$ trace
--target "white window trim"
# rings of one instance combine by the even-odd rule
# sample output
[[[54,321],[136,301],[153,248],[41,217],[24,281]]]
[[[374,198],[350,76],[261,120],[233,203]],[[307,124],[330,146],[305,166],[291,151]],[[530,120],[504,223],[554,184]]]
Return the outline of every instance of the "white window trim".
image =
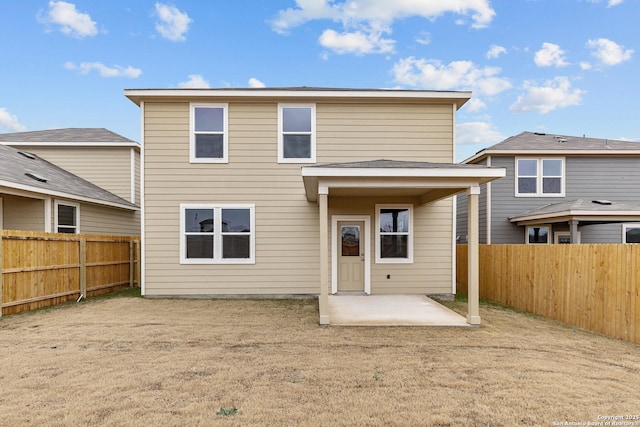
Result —
[[[571,234],[570,231],[558,231],[554,232],[554,244],[559,244],[558,241],[559,241],[559,237],[563,236],[564,237],[570,237]],[[579,244],[581,241],[581,232],[578,231],[577,236],[577,242],[571,242]]]
[[[530,243],[529,240],[529,228],[538,228],[547,227],[548,229],[548,236],[546,245],[547,244],[551,244],[553,240],[552,238],[553,234],[553,232],[551,224],[537,224],[535,225],[529,225],[525,227],[525,244],[539,245],[544,243]]]
[[[621,242],[624,244],[637,244],[635,243],[627,243],[626,240],[626,235],[627,229],[632,228],[640,228],[640,223],[623,223],[622,226],[622,238]]]
[[[75,229],[75,234],[80,234],[80,205],[77,203],[64,201],[54,200],[54,232],[58,234],[58,206],[62,205],[63,206],[70,206],[75,208],[75,220],[76,224]],[[66,227],[70,228],[70,226],[62,226]]]
[[[413,238],[414,232],[413,228],[414,224],[413,215],[413,205],[409,204],[375,204],[375,260],[376,264],[413,264]],[[407,258],[381,258],[380,229],[380,213],[381,209],[409,209],[408,239]]]
[[[180,204],[180,264],[255,264],[255,204]],[[250,209],[250,257],[245,259],[226,259],[222,258],[222,238],[221,223],[216,219],[221,217],[221,209]],[[186,258],[185,220],[185,209],[210,209],[214,210],[214,258],[210,259],[204,258],[192,259]]]
[[[566,164],[565,157],[515,157],[515,175],[514,179],[515,195],[517,197],[565,197],[565,191],[566,175],[565,166]],[[561,193],[542,193],[543,185],[543,160],[560,160],[562,165],[561,188]],[[537,164],[536,187],[536,193],[519,193],[518,188],[518,183],[519,173],[518,166],[519,160],[536,160]]]
[[[314,103],[309,104],[297,103],[279,103],[278,106],[278,163],[316,163],[316,104]],[[284,158],[283,139],[283,116],[282,112],[283,108],[311,108],[311,157],[307,159],[305,158]]]
[[[190,158],[190,163],[228,163],[228,136],[229,132],[228,123],[228,103],[190,103],[189,114],[189,122]],[[195,136],[195,108],[223,108],[223,157],[219,158],[202,158],[196,157]],[[214,133],[212,132],[200,132],[203,133]]]

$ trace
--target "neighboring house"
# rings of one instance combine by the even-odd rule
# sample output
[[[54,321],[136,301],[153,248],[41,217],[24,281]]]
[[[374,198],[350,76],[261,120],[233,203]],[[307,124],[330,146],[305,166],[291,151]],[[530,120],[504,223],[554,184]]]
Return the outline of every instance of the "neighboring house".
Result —
[[[139,227],[134,223],[139,211],[138,206],[31,153],[0,144],[0,229],[71,233],[81,233],[123,235],[132,235],[139,234]]]
[[[320,323],[330,323],[327,305],[329,293],[355,292],[369,294],[401,293],[448,294],[455,292],[454,204],[451,195],[467,191],[473,208],[481,184],[505,175],[503,170],[482,166],[453,164],[455,113],[471,97],[467,92],[293,88],[263,89],[130,89],[124,94],[141,108],[143,133],[143,296],[286,295],[319,295]],[[470,307],[469,323],[480,323],[477,308]],[[478,260],[470,255],[470,265]]]
[[[136,205],[140,205],[140,144],[104,128],[64,128],[47,130],[0,134],[0,144],[7,145],[32,153]],[[140,218],[138,212],[134,215],[133,222],[128,228],[136,232],[131,234],[140,234],[139,229]]]
[[[480,200],[480,243],[496,244],[505,243],[640,243],[640,143],[539,133],[524,132],[481,151],[462,163],[505,167],[507,175],[503,179],[483,185]],[[458,242],[466,241],[466,201],[461,197],[458,203]]]

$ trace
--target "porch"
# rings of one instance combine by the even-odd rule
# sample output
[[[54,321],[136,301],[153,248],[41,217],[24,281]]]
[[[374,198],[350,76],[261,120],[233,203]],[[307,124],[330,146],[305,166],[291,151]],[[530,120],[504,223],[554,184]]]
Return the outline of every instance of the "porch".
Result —
[[[478,287],[478,204],[480,185],[505,176],[505,169],[474,165],[387,160],[369,161],[327,164],[302,167],[302,174],[307,200],[317,202],[319,210],[320,252],[320,276],[319,319],[321,324],[338,324],[340,313],[346,313],[348,307],[355,313],[347,322],[363,321],[364,315],[361,309],[373,303],[368,312],[380,314],[383,304],[376,304],[378,295],[367,295],[360,305],[345,299],[334,298],[336,269],[335,264],[336,255],[335,244],[329,245],[330,235],[335,235],[337,221],[341,219],[364,221],[365,240],[369,241],[365,231],[369,229],[367,217],[357,218],[342,218],[330,215],[328,205],[329,197],[392,197],[401,195],[412,200],[412,206],[424,206],[466,191],[468,199],[469,249],[468,265],[469,279],[467,324],[480,325]],[[370,247],[363,253],[359,257],[364,264],[364,292],[369,294],[371,289],[367,275],[370,271],[371,260]],[[414,264],[414,260],[408,255],[400,260],[406,265]],[[401,304],[390,304],[397,308],[396,313],[408,309]],[[453,225],[451,227],[451,245],[454,245]],[[451,283],[451,292],[455,293],[454,283]],[[454,260],[447,264],[453,268]],[[345,309],[336,311],[337,306]],[[424,293],[415,291],[415,295]]]
[[[427,326],[466,327],[470,326],[464,317],[424,295],[394,294],[396,295],[328,295],[328,302],[329,317],[332,325],[345,326]]]

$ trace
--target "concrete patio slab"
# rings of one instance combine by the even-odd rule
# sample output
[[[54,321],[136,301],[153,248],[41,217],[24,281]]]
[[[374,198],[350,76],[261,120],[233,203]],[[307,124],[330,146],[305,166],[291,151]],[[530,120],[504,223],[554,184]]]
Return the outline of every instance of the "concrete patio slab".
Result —
[[[423,295],[395,294],[397,295],[329,295],[328,305],[329,311],[329,321],[331,325],[348,326],[443,326],[470,327],[465,318],[431,299]]]

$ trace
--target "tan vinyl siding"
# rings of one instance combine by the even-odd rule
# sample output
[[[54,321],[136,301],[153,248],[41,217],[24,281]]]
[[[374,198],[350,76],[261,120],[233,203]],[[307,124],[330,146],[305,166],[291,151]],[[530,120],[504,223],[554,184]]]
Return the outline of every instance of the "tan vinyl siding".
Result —
[[[427,161],[438,162],[453,162],[452,126],[453,118],[451,106],[441,105],[355,104],[317,104],[317,129],[318,163],[331,162],[373,160],[378,159]]]
[[[123,235],[140,235],[139,220],[139,213],[132,211],[107,207],[84,203],[80,205],[80,232],[88,234]]]
[[[48,147],[28,146],[22,147],[16,144],[15,147],[31,152],[52,163],[127,200],[131,200],[131,168],[130,147]]]
[[[368,250],[371,256],[371,290],[373,294],[421,293],[425,294],[436,293],[452,293],[452,272],[451,265],[452,259],[451,240],[452,200],[448,199],[427,205],[413,205],[413,264],[379,264],[375,263],[376,217],[375,204],[403,204],[412,205],[413,199],[396,197],[358,198],[333,197],[329,203],[329,216],[334,215],[369,215],[371,222],[371,240]],[[336,231],[330,229],[330,234]]]
[[[10,195],[1,195],[2,199],[3,215],[2,214],[3,221],[2,225],[4,229],[11,230],[38,231],[45,231],[44,208],[44,200],[28,198]]]
[[[185,102],[166,103],[146,101],[144,105],[145,177],[146,295],[267,294],[319,294],[319,217],[317,204],[306,200],[299,164],[277,164],[277,102],[237,102],[229,99],[229,164],[189,164],[189,104]],[[317,115],[317,163],[385,158],[389,159],[451,162],[453,153],[452,140],[452,106],[352,105],[316,103]],[[180,265],[180,203],[228,204],[232,203],[255,204],[256,261],[254,265]],[[451,292],[451,202],[445,201],[426,207],[416,208],[416,241],[427,241],[427,247],[415,246],[414,265],[373,265],[373,292]],[[368,200],[367,205],[374,225],[374,200]],[[379,279],[390,272],[393,278],[389,283]],[[348,209],[341,214],[358,214]],[[425,266],[417,266],[418,261],[426,261]]]

